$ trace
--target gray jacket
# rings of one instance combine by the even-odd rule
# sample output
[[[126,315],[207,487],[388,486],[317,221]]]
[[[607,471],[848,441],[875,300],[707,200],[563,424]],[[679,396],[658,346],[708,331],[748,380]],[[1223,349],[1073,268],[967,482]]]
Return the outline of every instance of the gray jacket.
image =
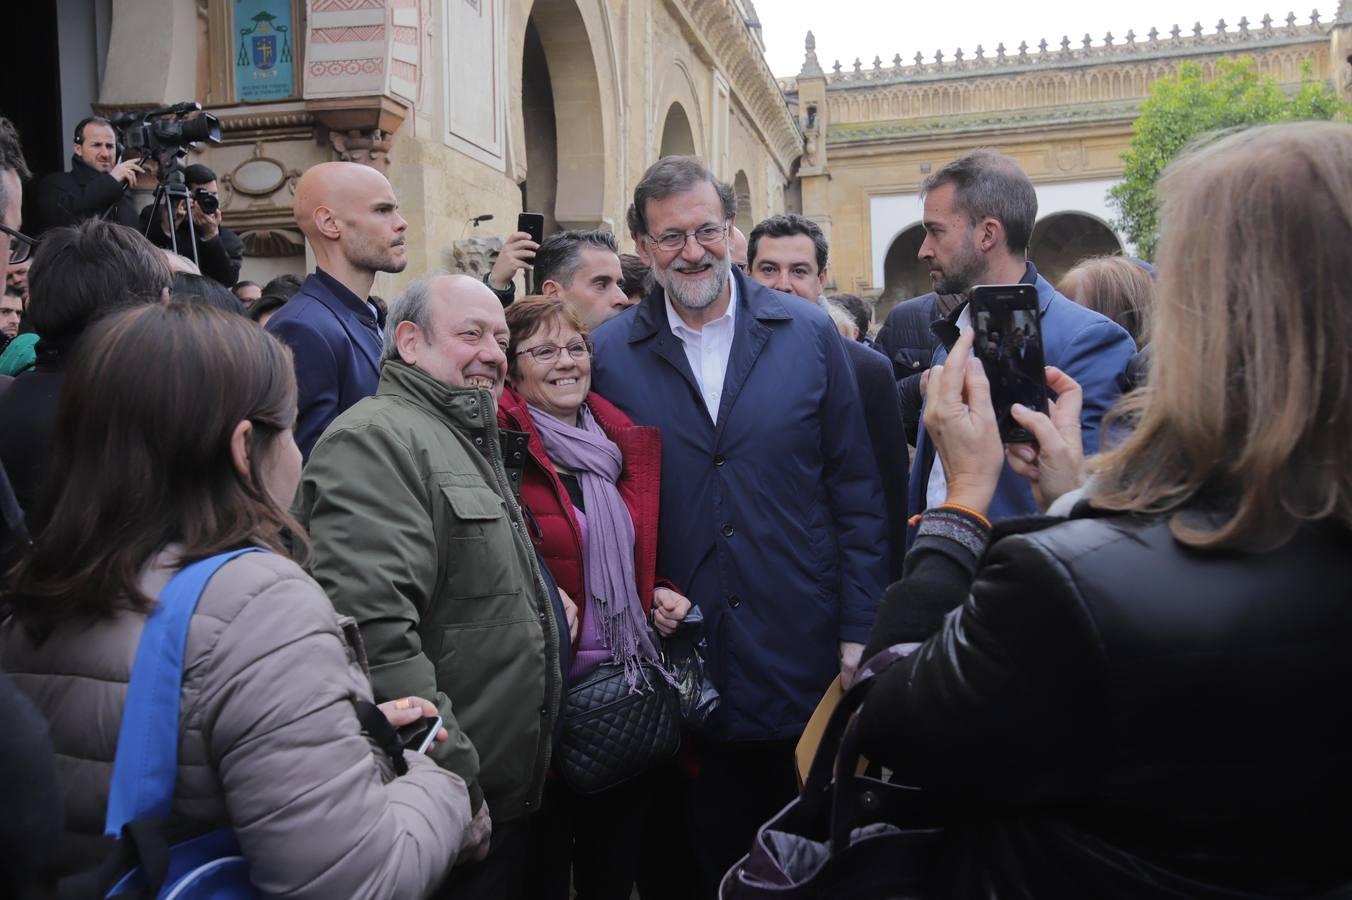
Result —
[[[292,562],[274,554],[250,553],[225,564],[208,584],[192,619],[186,645],[180,713],[179,770],[170,826],[173,840],[228,825],[235,830],[255,883],[265,894],[295,897],[422,897],[435,886],[450,867],[470,819],[465,782],[426,759],[407,754],[409,773],[395,780],[389,761],[360,730],[352,701],[372,698],[369,683],[359,663],[361,651],[317,584]],[[110,848],[102,833],[123,705],[145,615],[128,609],[103,619],[65,623],[39,645],[12,618],[0,624],[0,665],[49,720],[64,798],[66,831],[60,855],[67,875],[97,865]],[[153,598],[173,572],[168,550],[146,567],[142,590]]]

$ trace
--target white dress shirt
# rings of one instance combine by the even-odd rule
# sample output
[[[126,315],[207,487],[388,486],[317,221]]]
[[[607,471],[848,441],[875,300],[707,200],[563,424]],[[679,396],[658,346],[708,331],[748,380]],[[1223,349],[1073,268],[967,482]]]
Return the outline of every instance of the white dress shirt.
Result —
[[[926,488],[926,510],[947,502],[947,483],[941,459],[936,449],[934,460]],[[971,305],[966,305],[962,310],[956,323],[961,335],[969,332],[971,328],[969,310]],[[929,384],[927,390],[934,386]]]
[[[712,421],[717,423],[725,377],[734,336],[736,311],[738,298],[736,280],[729,276],[730,297],[727,310],[724,315],[703,325],[701,329],[690,328],[680,317],[668,297],[665,302],[670,330],[682,343],[693,374]]]

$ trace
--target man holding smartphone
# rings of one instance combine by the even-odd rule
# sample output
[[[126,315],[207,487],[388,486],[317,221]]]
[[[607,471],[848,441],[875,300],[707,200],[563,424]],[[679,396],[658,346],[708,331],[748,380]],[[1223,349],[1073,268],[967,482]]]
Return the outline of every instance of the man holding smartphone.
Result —
[[[933,327],[944,343],[935,350],[931,365],[941,363],[958,336],[972,327],[967,295],[974,286],[1024,284],[1036,287],[1045,364],[1059,368],[1081,385],[1083,392],[1082,431],[1086,455],[1098,451],[1100,419],[1119,396],[1118,380],[1136,351],[1128,332],[1102,315],[1075,304],[1055,290],[1027,259],[1027,249],[1038,208],[1033,184],[1013,159],[988,149],[978,149],[939,169],[922,184],[926,236],[917,257],[928,266],[937,295],[961,295],[960,303]],[[911,514],[944,504],[948,495],[943,466],[925,432],[922,413],[909,489]],[[988,512],[992,520],[1038,513],[1029,485],[1006,465]]]

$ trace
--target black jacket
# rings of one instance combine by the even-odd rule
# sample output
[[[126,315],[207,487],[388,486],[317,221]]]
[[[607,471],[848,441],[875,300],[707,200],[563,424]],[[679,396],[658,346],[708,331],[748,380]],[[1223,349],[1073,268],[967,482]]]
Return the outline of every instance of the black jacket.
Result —
[[[842,337],[842,342],[851,361],[864,410],[865,419],[871,447],[879,468],[888,521],[888,582],[899,578],[906,549],[906,525],[908,502],[909,461],[898,388],[886,359],[882,354],[856,341]]]
[[[932,792],[948,811],[948,850],[937,874],[945,897],[1305,897],[1352,881],[1352,769],[1346,763],[1352,719],[1345,688],[1352,680],[1352,535],[1341,527],[1313,524],[1282,549],[1261,555],[1190,551],[1174,540],[1165,521],[1108,516],[1010,523],[1025,532],[996,538],[980,561],[946,537],[917,539],[902,579],[888,591],[870,649],[933,633],[916,654],[881,675],[861,717],[864,753]]]
[[[38,185],[38,203],[39,229],[42,233],[51,228],[76,224],[91,217],[104,216],[106,220],[137,229],[139,221],[130,192],[124,185],[109,174],[100,172],[73,156],[71,171],[54,173],[45,177]]]
[[[196,231],[197,264],[203,275],[212,278],[228,288],[233,288],[238,279],[244,255],[243,241],[231,230],[222,226],[216,238],[205,240]],[[170,237],[163,229],[162,216],[153,215],[155,207],[149,204],[141,211],[138,227],[155,245],[164,249],[174,249]],[[190,239],[187,219],[176,230],[178,254],[191,260],[192,252],[188,245]]]
[[[919,388],[919,376],[929,367],[935,350],[941,342],[930,330],[930,325],[942,316],[937,294],[932,292],[902,302],[890,311],[875,339],[875,348],[891,361],[899,386],[903,420],[908,443],[914,445],[917,439],[919,420],[923,406]]]
[[[56,415],[65,372],[64,364],[45,357],[40,348],[38,362],[35,367],[18,375],[0,397],[0,462],[7,474],[19,506],[30,513],[47,473],[55,428]]]

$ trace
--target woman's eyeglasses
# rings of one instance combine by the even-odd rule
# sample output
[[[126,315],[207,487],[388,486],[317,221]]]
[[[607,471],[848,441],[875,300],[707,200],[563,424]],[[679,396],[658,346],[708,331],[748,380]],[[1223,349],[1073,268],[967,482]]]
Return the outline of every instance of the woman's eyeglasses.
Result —
[[[525,355],[529,356],[541,364],[549,364],[558,359],[560,353],[566,351],[572,359],[580,361],[591,357],[593,350],[593,343],[588,340],[582,340],[563,347],[552,344],[547,344],[528,349],[520,349],[514,354],[518,357]]]

